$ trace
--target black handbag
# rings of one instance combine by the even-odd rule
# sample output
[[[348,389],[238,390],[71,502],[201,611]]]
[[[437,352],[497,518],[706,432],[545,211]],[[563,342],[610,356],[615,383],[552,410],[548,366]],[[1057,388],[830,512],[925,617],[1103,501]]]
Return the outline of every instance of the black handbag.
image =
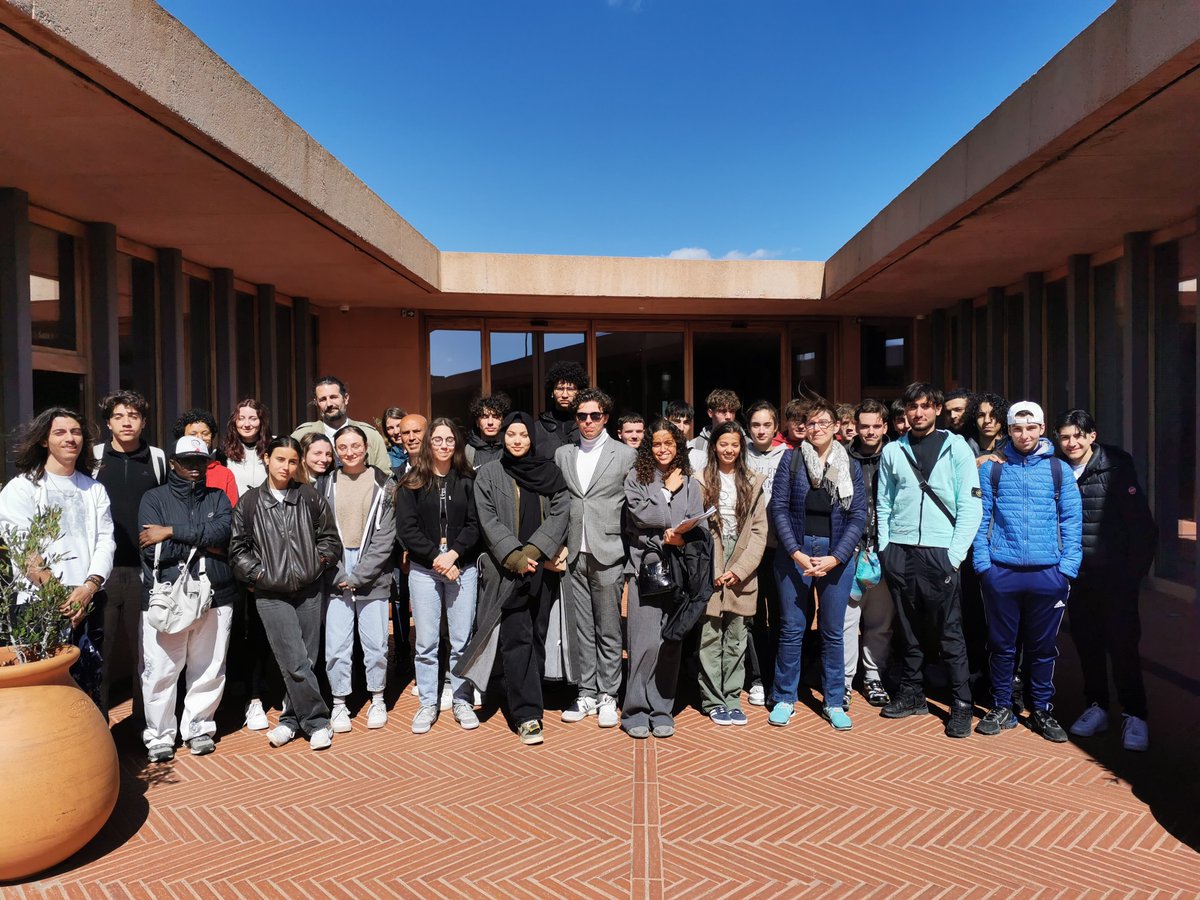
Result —
[[[670,567],[663,557],[662,553],[648,550],[644,555],[638,575],[639,600],[674,600],[677,596],[677,587],[672,577]]]

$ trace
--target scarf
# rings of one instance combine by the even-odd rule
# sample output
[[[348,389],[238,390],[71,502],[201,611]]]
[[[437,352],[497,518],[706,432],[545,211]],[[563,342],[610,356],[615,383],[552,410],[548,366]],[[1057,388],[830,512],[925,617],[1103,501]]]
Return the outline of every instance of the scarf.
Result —
[[[511,412],[504,419],[500,431],[503,450],[500,461],[507,474],[514,479],[521,488],[547,497],[567,488],[561,472],[553,460],[536,456],[535,431],[534,420],[529,414],[522,412]],[[530,447],[527,453],[519,457],[513,455],[503,443],[503,436],[514,422],[525,425],[530,437]]]
[[[813,489],[825,488],[834,502],[840,505],[845,512],[849,510],[853,493],[853,487],[849,456],[844,445],[836,441],[831,443],[826,462],[823,468],[815,447],[806,439],[799,447]]]

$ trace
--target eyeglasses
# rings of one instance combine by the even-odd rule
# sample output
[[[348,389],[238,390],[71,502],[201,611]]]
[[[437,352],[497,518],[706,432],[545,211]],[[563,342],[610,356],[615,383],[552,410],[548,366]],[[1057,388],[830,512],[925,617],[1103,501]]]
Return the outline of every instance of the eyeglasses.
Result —
[[[817,431],[827,431],[835,424],[831,421],[825,420],[827,421],[810,421],[806,423],[805,422],[807,429]]]
[[[605,414],[602,412],[577,412],[575,417],[578,422],[584,422],[589,420],[597,423],[603,419]]]
[[[455,438],[451,437],[435,437],[430,439],[430,444],[433,446],[455,446],[456,442]]]

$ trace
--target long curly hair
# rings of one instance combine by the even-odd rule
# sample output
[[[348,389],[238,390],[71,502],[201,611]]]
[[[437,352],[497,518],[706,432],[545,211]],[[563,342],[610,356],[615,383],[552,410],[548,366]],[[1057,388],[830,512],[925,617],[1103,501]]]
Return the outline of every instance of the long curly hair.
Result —
[[[986,403],[991,406],[993,417],[1000,423],[1001,427],[997,440],[997,448],[1007,439],[1007,416],[1011,401],[1000,395],[988,392],[975,395],[969,404],[964,414],[962,436],[973,438],[983,450],[984,439],[979,430],[977,421],[981,404]]]
[[[738,456],[734,463],[734,477],[736,496],[734,530],[739,530],[749,515],[752,502],[752,491],[751,474],[747,462],[747,438],[735,420],[720,424],[712,431],[708,445],[702,495],[704,507],[716,509],[710,520],[719,535],[723,529],[719,504],[721,481],[716,447],[719,438],[727,434],[735,434],[739,439],[740,448]]]
[[[661,431],[666,431],[670,433],[676,447],[675,464],[686,478],[693,474],[688,455],[686,441],[680,429],[665,418],[657,418],[650,426],[642,443],[638,449],[634,469],[638,482],[642,484],[652,484],[659,466],[652,452],[653,435]]]

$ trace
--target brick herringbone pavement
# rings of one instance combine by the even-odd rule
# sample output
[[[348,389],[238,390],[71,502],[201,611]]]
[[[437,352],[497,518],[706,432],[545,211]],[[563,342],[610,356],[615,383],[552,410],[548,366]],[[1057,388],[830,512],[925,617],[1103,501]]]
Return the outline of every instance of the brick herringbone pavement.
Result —
[[[365,731],[365,708],[330,750],[316,755],[301,741],[272,751],[261,733],[223,732],[215,755],[146,766],[132,721],[115,728],[122,754],[122,795],[113,818],[91,846],[39,880],[0,888],[0,895],[22,897],[434,896],[438,897],[877,896],[1200,896],[1200,781],[1197,777],[1196,611],[1189,605],[1155,596],[1146,603],[1148,685],[1154,710],[1152,751],[1140,757],[1120,750],[1119,730],[1093,740],[1053,746],[1022,727],[995,738],[944,739],[940,715],[885,722],[856,697],[853,732],[836,734],[806,707],[786,729],[771,728],[758,708],[746,728],[718,728],[692,709],[681,714],[674,739],[638,742],[588,722],[566,726],[549,714],[545,746],[524,749],[496,714],[474,733],[463,733],[446,713],[425,737],[407,732],[416,699],[403,692],[382,732]],[[1075,660],[1065,633],[1058,682],[1062,717],[1066,723],[1080,710]]]

